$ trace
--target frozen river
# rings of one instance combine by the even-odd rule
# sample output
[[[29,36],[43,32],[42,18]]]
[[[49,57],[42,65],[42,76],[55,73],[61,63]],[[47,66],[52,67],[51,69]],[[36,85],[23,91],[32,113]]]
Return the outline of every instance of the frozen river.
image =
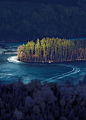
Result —
[[[7,84],[16,82],[20,78],[22,82],[26,84],[35,79],[36,78],[42,82],[43,84],[45,81],[52,82],[63,82],[67,80],[68,79],[74,83],[75,84],[77,84],[79,81],[80,80],[82,81],[84,76],[86,72],[86,62],[75,62],[59,63],[44,64],[42,63],[26,63],[18,61],[17,58],[16,50],[18,46],[24,44],[22,43],[3,43],[3,46],[0,47],[0,84],[5,83]],[[2,54],[3,53],[5,54]]]

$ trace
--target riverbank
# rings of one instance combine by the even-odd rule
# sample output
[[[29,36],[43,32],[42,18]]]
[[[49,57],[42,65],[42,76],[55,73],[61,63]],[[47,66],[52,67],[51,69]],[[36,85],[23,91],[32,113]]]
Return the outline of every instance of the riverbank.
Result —
[[[20,40],[10,39],[8,40],[0,40],[0,43],[14,43],[27,42],[28,40],[29,39],[24,40]]]
[[[30,83],[26,85],[24,85],[21,81],[20,83],[20,78],[19,81],[13,84],[5,85],[0,85],[0,109],[1,107],[0,119],[9,120],[28,120],[44,120],[42,119],[51,120],[57,120],[55,119],[62,120],[82,120],[80,119],[86,120],[86,106],[85,102],[86,98],[86,86],[85,84],[83,85],[70,86],[66,84],[62,83],[49,83],[45,82],[44,85],[41,85],[40,81],[35,80]]]
[[[53,63],[64,63],[73,62],[86,61],[86,59],[79,59],[73,60],[61,61],[55,61],[51,60],[44,62],[46,61],[35,61],[37,62],[33,61],[24,61],[19,59],[17,60],[25,63],[50,63],[48,64]],[[18,56],[17,57],[18,59]]]

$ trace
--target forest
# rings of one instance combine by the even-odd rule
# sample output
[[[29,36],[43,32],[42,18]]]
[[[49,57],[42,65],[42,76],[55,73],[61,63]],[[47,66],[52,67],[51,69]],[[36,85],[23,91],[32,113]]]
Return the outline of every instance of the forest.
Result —
[[[78,60],[76,61],[82,60],[86,60],[86,40],[72,40],[74,41],[70,40],[57,38],[52,37],[52,38],[47,37],[40,40],[39,41],[38,37],[36,43],[32,41],[28,41],[28,43],[26,45],[24,44],[18,47],[17,52],[18,59],[21,61],[28,62],[44,62],[42,63],[47,62],[49,63],[54,62],[58,62],[73,61]]]
[[[82,37],[86,37],[86,0],[77,0],[77,2],[74,6],[73,4],[69,6],[64,4],[50,4],[38,3],[20,2],[11,2],[1,1],[0,4],[0,42],[12,42],[29,41],[31,40],[36,41],[37,38],[41,39],[44,37],[53,37],[66,38],[64,39],[71,38]]]

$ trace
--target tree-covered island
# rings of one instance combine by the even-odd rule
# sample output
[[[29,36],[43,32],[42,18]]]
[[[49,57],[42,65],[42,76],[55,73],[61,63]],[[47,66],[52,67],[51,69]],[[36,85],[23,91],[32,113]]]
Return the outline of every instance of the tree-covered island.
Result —
[[[50,62],[48,63],[55,62],[64,62],[69,61],[82,60],[86,60],[86,47],[85,49],[86,44],[86,40],[69,40],[57,38],[51,37],[53,38],[46,37],[41,40],[37,39],[36,43],[32,41],[28,41],[28,43],[26,45],[24,44],[18,47],[17,52],[18,60],[25,62]]]

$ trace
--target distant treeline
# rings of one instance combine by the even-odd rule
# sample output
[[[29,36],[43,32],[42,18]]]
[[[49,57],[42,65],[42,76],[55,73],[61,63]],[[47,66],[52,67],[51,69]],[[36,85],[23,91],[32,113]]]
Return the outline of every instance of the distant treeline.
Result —
[[[7,42],[26,41],[31,40],[35,41],[37,38],[41,39],[44,37],[57,37],[57,36],[61,38],[71,38],[82,37],[86,37],[86,0],[78,0],[77,5],[77,6],[68,6],[57,4],[45,4],[39,3],[19,2],[0,2],[0,43],[1,41],[3,42],[7,41]]]
[[[23,45],[18,47],[17,52],[18,59],[21,61],[28,62],[50,62],[48,63],[55,62],[60,62],[69,61],[82,60],[86,60],[86,40],[73,40],[75,41],[63,39],[57,38],[50,38],[46,37],[48,38],[44,38],[41,40],[37,39],[37,42],[36,43],[32,41],[29,42],[25,45],[24,43]]]

